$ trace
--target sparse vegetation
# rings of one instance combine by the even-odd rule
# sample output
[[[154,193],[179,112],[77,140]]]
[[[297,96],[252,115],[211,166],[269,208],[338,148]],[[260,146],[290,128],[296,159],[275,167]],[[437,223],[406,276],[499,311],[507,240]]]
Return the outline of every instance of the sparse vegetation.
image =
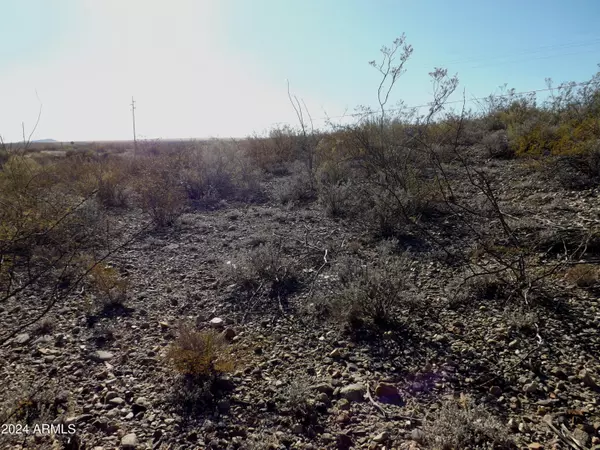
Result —
[[[406,108],[389,109],[388,103],[414,51],[403,35],[369,64],[378,72],[377,109],[360,108],[356,123],[316,130],[303,100],[287,92],[299,123],[240,140],[139,141],[135,153],[129,144],[77,144],[16,148],[0,143],[0,354],[7,362],[0,370],[4,383],[46,375],[64,381],[69,394],[21,387],[0,410],[1,420],[26,423],[70,421],[90,436],[102,435],[90,445],[118,446],[126,427],[141,429],[154,445],[208,448],[337,448],[397,446],[411,439],[430,449],[514,448],[536,440],[552,442],[542,420],[561,418],[563,441],[568,427],[590,446],[597,430],[597,361],[589,356],[600,352],[597,328],[600,241],[597,198],[600,179],[600,73],[586,83],[560,85],[545,103],[508,89],[481,102],[481,111],[448,110],[448,99],[459,87],[459,79],[440,67],[429,73],[434,95],[425,114]],[[382,429],[379,414],[386,417],[386,431]],[[445,396],[462,391],[460,399]]]

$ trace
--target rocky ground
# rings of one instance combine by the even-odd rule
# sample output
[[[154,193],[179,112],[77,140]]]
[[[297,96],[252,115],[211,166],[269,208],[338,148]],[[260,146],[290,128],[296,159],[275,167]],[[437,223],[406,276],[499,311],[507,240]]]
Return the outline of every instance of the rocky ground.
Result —
[[[397,325],[380,333],[370,330],[352,336],[320,314],[319,303],[339,290],[338,273],[346,255],[372,262],[383,252],[381,244],[353,222],[328,218],[316,201],[292,208],[271,202],[254,205],[223,203],[216,210],[187,212],[174,230],[148,232],[110,260],[130,282],[126,306],[107,314],[91,314],[84,290],[77,292],[49,314],[48,329],[27,330],[0,350],[0,380],[5,396],[16,396],[48,376],[52,379],[43,386],[54,398],[50,404],[62,413],[62,424],[75,426],[76,436],[40,437],[2,433],[3,448],[99,448],[198,449],[320,448],[418,449],[433,445],[431,433],[477,425],[482,418],[477,405],[481,405],[520,448],[591,448],[600,443],[600,324],[599,285],[580,288],[562,279],[559,273],[552,280],[553,301],[548,304],[519,307],[484,298],[456,304],[448,288],[463,274],[463,270],[407,243],[411,261],[406,269],[418,307],[402,314]],[[511,214],[534,229],[600,225],[600,204],[597,191],[569,192],[542,181],[515,162],[495,162],[488,167]],[[201,328],[221,329],[238,351],[235,370],[219,381],[215,400],[190,414],[173,400],[182,388],[164,356],[181,320],[189,320]],[[250,250],[271,241],[290,259],[299,263],[298,285],[286,298],[274,298],[261,290],[245,291],[234,274]],[[1,309],[2,327],[8,327],[20,311],[34,303],[36,298],[21,298],[19,304]],[[461,397],[466,419],[449,418],[448,399]],[[142,219],[130,211],[119,218],[125,227]],[[600,249],[589,249],[588,258],[596,264]]]

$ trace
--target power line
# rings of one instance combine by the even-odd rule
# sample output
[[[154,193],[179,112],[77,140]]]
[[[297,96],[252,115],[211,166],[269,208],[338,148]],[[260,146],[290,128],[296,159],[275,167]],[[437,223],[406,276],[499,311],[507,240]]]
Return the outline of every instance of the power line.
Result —
[[[484,55],[473,57],[461,58],[437,65],[440,65],[446,67],[452,65],[459,65],[471,63],[495,63],[496,60],[501,59],[524,56],[555,50],[566,50],[578,47],[583,47],[600,44],[600,38],[595,38],[590,40],[543,46],[531,49],[500,55],[496,54],[492,56]],[[553,55],[546,55],[543,57],[559,57],[564,55],[560,53],[557,53]],[[435,64],[424,64],[417,67],[431,67]]]
[[[367,112],[333,116],[329,116],[316,118],[316,120],[325,120],[345,118],[362,117],[370,116],[381,113],[378,111],[369,111]],[[498,98],[526,95],[535,93],[551,91],[559,88],[561,86],[554,88],[548,88],[525,91],[499,95],[491,95],[491,97]],[[397,112],[414,109],[418,109],[431,106],[431,103],[411,106],[406,106],[402,108],[394,108],[386,110],[386,112]],[[485,97],[482,97],[469,99],[450,101],[445,102],[445,104],[455,104],[476,102],[489,99],[490,95]],[[583,82],[568,85],[574,87],[590,85],[593,81]],[[275,122],[270,124],[271,126],[276,125],[292,125],[288,122]]]

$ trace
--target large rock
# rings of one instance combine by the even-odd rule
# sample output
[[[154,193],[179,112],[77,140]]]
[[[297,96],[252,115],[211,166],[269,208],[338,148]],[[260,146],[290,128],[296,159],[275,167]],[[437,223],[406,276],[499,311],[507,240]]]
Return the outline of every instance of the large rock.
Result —
[[[364,397],[366,393],[366,386],[361,383],[356,383],[343,387],[340,391],[340,395],[344,398],[350,401],[356,402],[360,402],[364,400]]]

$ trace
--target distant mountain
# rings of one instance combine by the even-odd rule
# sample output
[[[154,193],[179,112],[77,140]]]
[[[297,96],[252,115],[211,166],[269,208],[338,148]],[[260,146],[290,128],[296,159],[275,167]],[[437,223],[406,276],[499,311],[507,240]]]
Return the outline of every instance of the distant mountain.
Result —
[[[31,142],[36,143],[54,143],[59,142],[53,139],[41,139],[39,140],[35,140]]]

